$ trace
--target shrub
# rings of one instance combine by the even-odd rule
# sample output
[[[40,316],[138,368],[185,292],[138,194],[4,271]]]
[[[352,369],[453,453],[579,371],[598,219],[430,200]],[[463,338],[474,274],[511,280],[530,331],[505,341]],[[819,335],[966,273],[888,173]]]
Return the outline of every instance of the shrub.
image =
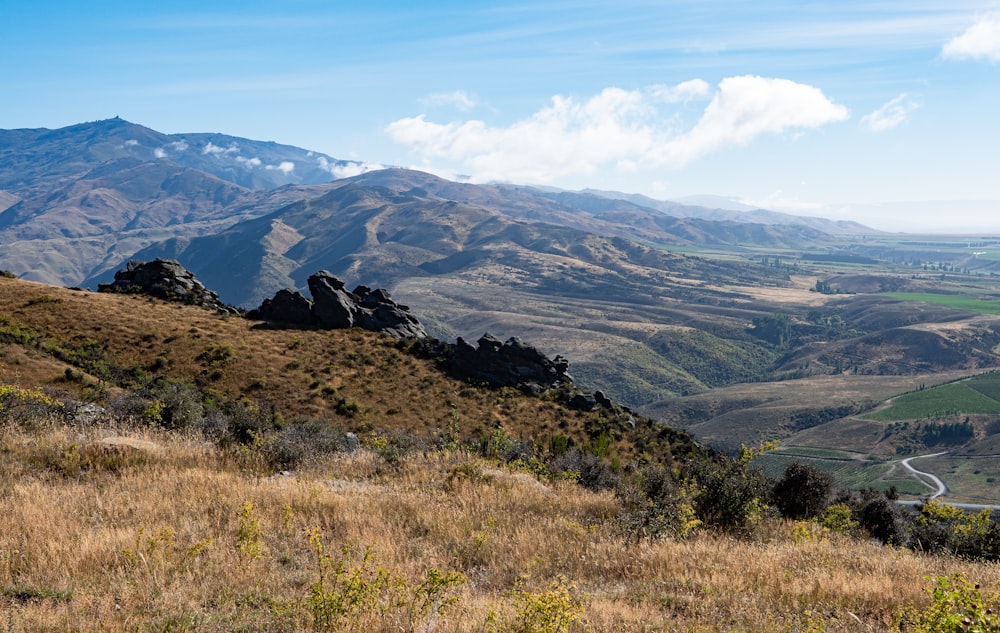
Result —
[[[267,461],[275,470],[292,470],[304,464],[330,454],[347,450],[347,440],[343,431],[322,420],[306,419],[292,422],[269,438],[262,450]]]
[[[958,508],[944,504],[938,501],[930,501],[922,505],[912,530],[914,547],[926,552],[942,552],[966,558],[995,561],[1000,559],[1000,525],[991,519],[991,508],[976,514],[970,514]]]
[[[548,470],[555,478],[566,478],[567,473],[575,473],[575,479],[577,483],[586,488],[595,491],[615,489],[621,482],[621,477],[612,469],[610,465],[599,457],[590,453],[585,453],[576,448],[572,448],[549,461]]]
[[[513,621],[500,630],[516,633],[568,633],[576,622],[580,620],[584,612],[580,599],[574,595],[575,585],[562,576],[551,582],[548,589],[540,592],[531,592],[523,590],[515,590],[513,597],[516,608],[516,614]]]
[[[773,498],[777,507],[783,516],[794,519],[804,519],[818,516],[826,506],[832,489],[833,480],[831,476],[810,465],[794,462],[787,466],[781,479],[776,482],[772,489]]]
[[[995,591],[985,595],[978,584],[971,583],[962,575],[958,574],[950,577],[935,578],[935,586],[928,590],[932,597],[932,603],[922,611],[907,609],[897,616],[893,630],[899,633],[905,632],[922,633],[984,633],[1000,631],[1000,621],[997,614],[1000,609],[1000,596]]]
[[[698,519],[706,526],[742,536],[748,536],[756,529],[764,517],[766,506],[763,500],[769,489],[768,480],[761,473],[748,469],[746,463],[723,456],[703,457],[692,464],[690,470],[693,474],[696,490],[694,502]]]
[[[854,513],[862,527],[873,537],[887,544],[906,546],[909,542],[909,523],[900,506],[883,493],[869,489],[863,491],[857,509]]]
[[[693,497],[688,487],[676,482],[667,468],[659,464],[642,467],[618,487],[616,494],[621,504],[621,512],[618,518],[618,525],[626,539],[635,541],[668,537],[684,537],[701,524],[695,513]]]

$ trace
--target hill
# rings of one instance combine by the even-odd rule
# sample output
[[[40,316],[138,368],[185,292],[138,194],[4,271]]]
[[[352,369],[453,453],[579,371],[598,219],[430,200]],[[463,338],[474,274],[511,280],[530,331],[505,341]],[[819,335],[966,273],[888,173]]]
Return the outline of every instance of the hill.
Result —
[[[176,235],[197,235],[220,228],[267,208],[270,200],[288,193],[274,190],[295,185],[324,183],[338,174],[362,171],[362,165],[294,147],[215,134],[165,134],[116,118],[57,129],[0,130],[0,240],[5,246],[0,265],[34,280],[76,286],[86,277],[106,270],[148,244]]]
[[[92,293],[3,278],[0,282],[0,339],[4,344],[0,367],[3,382],[27,388],[48,388],[74,399],[108,401],[129,411],[129,392],[138,392],[163,401],[167,425],[175,427],[209,424],[205,417],[205,401],[221,408],[251,406],[258,432],[281,427],[281,421],[329,420],[359,433],[372,431],[398,433],[430,443],[438,442],[445,431],[466,438],[488,437],[496,428],[546,447],[557,435],[572,446],[587,446],[594,442],[609,442],[623,458],[644,453],[669,455],[674,440],[682,453],[695,448],[687,437],[621,413],[574,411],[552,398],[516,398],[449,378],[425,355],[408,353],[408,345],[393,337],[357,330],[274,329],[258,322],[140,295]],[[145,415],[144,408],[129,415]]]
[[[902,618],[919,621],[958,607],[948,602],[930,603],[928,576],[940,578],[977,610],[994,609],[998,598],[973,587],[998,581],[997,566],[879,546],[867,537],[875,507],[901,521],[883,497],[853,500],[825,519],[788,522],[767,513],[759,477],[686,436],[617,408],[583,411],[568,407],[561,389],[530,397],[515,389],[492,389],[453,380],[398,339],[359,330],[282,329],[193,306],[137,295],[101,294],[0,277],[0,512],[5,518],[0,544],[0,601],[11,628],[98,631],[142,626],[151,630],[403,630],[607,632],[647,628],[765,632],[781,621],[789,630],[888,631]],[[938,536],[952,534],[941,521],[932,523]]]

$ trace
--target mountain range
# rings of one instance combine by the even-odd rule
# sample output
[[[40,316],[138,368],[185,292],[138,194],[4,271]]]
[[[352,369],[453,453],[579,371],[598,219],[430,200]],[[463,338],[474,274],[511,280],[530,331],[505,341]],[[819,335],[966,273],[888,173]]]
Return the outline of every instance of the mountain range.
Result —
[[[294,147],[215,134],[164,134],[116,118],[54,130],[0,130],[0,267],[26,279],[59,285],[96,287],[132,259],[176,258],[226,302],[251,309],[283,287],[304,290],[308,276],[324,269],[352,284],[387,288],[438,337],[476,339],[487,331],[499,337],[520,336],[548,353],[566,355],[580,384],[606,390],[614,399],[637,406],[738,382],[785,377],[807,365],[832,372],[838,345],[881,331],[878,306],[863,310],[835,307],[829,296],[806,296],[820,311],[815,324],[801,300],[815,280],[774,254],[835,250],[846,238],[875,232],[861,225],[785,215],[758,209],[713,209],[612,192],[573,192],[505,184],[472,185],[406,169],[378,168]],[[806,347],[789,351],[786,340],[771,340],[764,325],[779,314],[791,314],[791,326]],[[994,357],[989,349],[973,358],[978,366],[991,363]],[[842,328],[816,326],[836,314]],[[906,345],[897,337],[883,337],[887,345]],[[958,348],[968,342],[956,339],[943,344]]]

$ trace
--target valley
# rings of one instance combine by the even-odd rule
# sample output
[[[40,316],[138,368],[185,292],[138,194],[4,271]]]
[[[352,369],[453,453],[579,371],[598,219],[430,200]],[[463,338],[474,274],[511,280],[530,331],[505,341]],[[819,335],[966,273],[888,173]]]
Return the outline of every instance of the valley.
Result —
[[[227,303],[249,310],[281,288],[304,289],[307,277],[324,269],[352,284],[386,288],[415,314],[430,334],[443,340],[520,337],[549,355],[565,356],[577,386],[606,393],[612,399],[729,451],[776,441],[781,448],[761,457],[762,467],[774,474],[792,459],[804,459],[836,474],[842,486],[895,489],[905,496],[923,497],[926,488],[899,464],[907,456],[949,451],[923,463],[947,480],[949,500],[995,502],[997,412],[961,397],[947,410],[916,406],[906,419],[883,419],[868,413],[890,399],[1000,368],[1000,239],[989,236],[921,236],[879,233],[857,224],[783,215],[764,210],[725,211],[607,192],[562,192],[507,185],[471,185],[405,169],[384,169],[333,180],[334,174],[365,171],[360,165],[290,147],[216,135],[166,135],[117,119],[54,130],[5,131],[0,135],[1,267],[25,279],[66,286],[96,287],[132,259],[176,258]],[[967,424],[961,442],[926,429]],[[262,164],[295,166],[287,169],[261,169]],[[808,457],[829,450],[835,458]]]

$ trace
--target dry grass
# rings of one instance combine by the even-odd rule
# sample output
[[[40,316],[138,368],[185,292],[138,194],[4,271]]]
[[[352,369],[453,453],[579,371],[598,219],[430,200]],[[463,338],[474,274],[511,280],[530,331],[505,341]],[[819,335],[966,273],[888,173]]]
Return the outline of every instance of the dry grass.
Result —
[[[65,347],[95,340],[107,359],[117,367],[141,372],[148,377],[195,383],[199,389],[229,402],[244,398],[279,413],[284,419],[309,418],[332,420],[351,430],[401,429],[420,437],[429,437],[457,421],[464,436],[476,437],[503,423],[513,434],[545,441],[553,434],[578,432],[584,420],[539,399],[501,403],[493,390],[479,389],[444,376],[433,364],[396,348],[396,339],[356,329],[333,331],[261,328],[259,323],[218,315],[199,308],[133,295],[112,295],[77,291],[10,279],[0,279],[0,315],[36,332],[38,336]],[[76,382],[64,379],[68,366],[34,347],[0,344],[0,382],[32,388],[46,386],[83,398],[100,380],[91,374]],[[354,411],[337,408],[341,400],[358,405]]]
[[[926,603],[927,577],[961,572],[984,584],[996,584],[1000,568],[911,553],[841,538],[795,543],[786,524],[772,524],[762,543],[705,535],[689,540],[626,545],[616,534],[613,518],[618,505],[612,495],[587,492],[570,483],[539,484],[511,474],[495,473],[464,453],[431,453],[405,458],[394,471],[368,451],[336,456],[296,475],[261,478],[241,467],[241,459],[189,438],[145,435],[163,448],[115,461],[89,449],[97,434],[56,426],[29,434],[10,427],[0,432],[0,593],[0,626],[15,631],[121,631],[125,630],[290,631],[316,628],[309,597],[320,571],[305,530],[319,528],[327,555],[352,545],[356,567],[365,548],[372,549],[368,573],[381,568],[396,579],[396,589],[378,594],[384,611],[374,607],[332,624],[328,630],[426,631],[532,630],[518,607],[518,589],[540,597],[556,583],[582,604],[582,616],[569,631],[798,631],[821,619],[828,631],[884,631],[901,607]],[[417,610],[409,598],[431,568],[461,572],[468,581],[444,592],[458,600],[435,618]],[[63,457],[72,451],[83,454],[82,467],[68,469]]]

